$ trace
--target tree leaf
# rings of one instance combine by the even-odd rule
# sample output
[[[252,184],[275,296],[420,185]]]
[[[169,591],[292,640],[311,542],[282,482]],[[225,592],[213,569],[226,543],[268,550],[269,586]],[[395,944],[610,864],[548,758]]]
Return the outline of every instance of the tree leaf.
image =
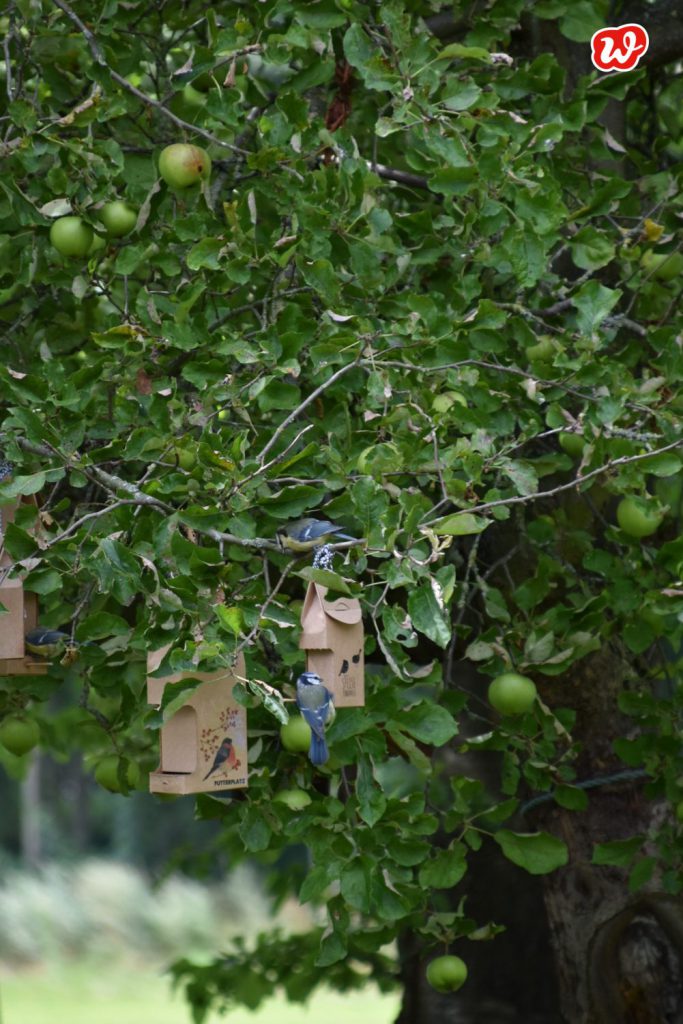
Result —
[[[490,524],[490,520],[465,512],[444,516],[430,524],[430,529],[438,535],[464,536],[483,532]]]
[[[501,848],[504,855],[511,861],[531,874],[538,875],[549,873],[568,863],[568,852],[565,842],[545,832],[523,834],[501,829],[492,836]]]
[[[579,327],[584,333],[591,334],[595,328],[599,326],[617,303],[622,293],[620,289],[611,289],[604,286],[594,280],[585,283],[571,299],[578,312],[577,321]]]
[[[111,636],[125,636],[131,632],[131,626],[120,616],[103,611],[99,611],[88,616],[79,624],[77,632],[78,639],[82,641],[88,641],[101,639]]]
[[[466,849],[462,843],[455,843],[447,850],[439,851],[429,860],[424,863],[420,869],[419,878],[420,885],[424,888],[449,889],[455,886],[464,876],[467,870]]]
[[[436,55],[438,60],[448,60],[456,58],[477,60],[490,63],[491,57],[488,51],[480,47],[467,46],[459,43],[450,43]]]
[[[239,637],[242,631],[242,611],[240,607],[236,606],[227,606],[220,604],[216,606],[216,614],[222,626],[236,637]]]
[[[594,845],[592,863],[598,865],[611,865],[619,867],[628,867],[637,853],[642,847],[645,841],[643,836],[635,836],[627,839],[612,841]]]
[[[450,623],[445,613],[440,607],[430,586],[423,584],[408,595],[408,609],[414,628],[423,633],[444,649],[450,641],[451,635]]]
[[[435,704],[422,704],[401,713],[389,726],[394,725],[413,736],[421,742],[436,746],[442,746],[457,734],[458,728],[456,721],[445,708]]]

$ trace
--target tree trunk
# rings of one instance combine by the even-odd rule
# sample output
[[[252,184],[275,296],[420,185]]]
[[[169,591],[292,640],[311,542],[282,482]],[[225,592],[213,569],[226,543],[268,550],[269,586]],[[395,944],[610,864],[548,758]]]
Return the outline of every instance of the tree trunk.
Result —
[[[463,882],[448,895],[453,911],[465,897],[465,914],[481,925],[491,921],[506,928],[491,941],[460,941],[449,951],[462,957],[468,968],[468,979],[461,991],[450,995],[437,994],[426,981],[425,972],[428,960],[424,958],[424,943],[410,932],[402,937],[399,946],[404,991],[402,1007],[396,1024],[561,1024],[559,996],[541,879],[527,874],[507,860],[496,843],[486,839],[481,849],[470,857],[468,871]],[[458,754],[457,749],[447,748],[441,751],[446,760],[444,770],[450,774],[462,773],[482,781],[494,801],[500,793],[500,756],[493,752]],[[447,678],[476,697],[484,695],[489,681],[477,673],[472,663],[459,661],[445,669]],[[463,716],[460,722],[460,739],[483,731],[480,719]],[[508,826],[524,831],[531,830],[525,819]],[[443,950],[434,950],[432,955],[439,955]]]
[[[558,992],[540,881],[522,872],[503,858],[496,844],[488,843],[472,860],[465,884],[466,892],[454,892],[453,907],[466,894],[466,914],[481,922],[493,920],[507,928],[492,941],[458,943],[451,951],[466,960],[469,978],[462,990],[450,995],[437,994],[425,980],[426,961],[421,958],[421,944],[412,933],[405,935],[399,944],[404,988],[402,1007],[396,1024],[561,1024]]]
[[[591,787],[588,808],[581,812],[568,812],[547,802],[529,816],[533,827],[546,830],[564,840],[569,850],[569,864],[545,878],[545,899],[557,970],[563,1019],[569,1024],[672,1024],[683,1020],[683,902],[658,891],[661,882],[655,877],[633,895],[629,893],[629,874],[632,867],[601,866],[592,863],[594,845],[650,833],[654,822],[666,813],[665,805],[645,798],[642,783],[616,782]],[[622,687],[618,654],[605,650],[575,665],[569,682],[552,681],[547,688],[553,704],[574,706],[578,713],[574,735],[583,745],[577,768],[580,778],[598,780],[621,769],[612,752],[613,740],[633,730],[633,722],[619,713],[616,698]],[[652,852],[645,843],[644,854]]]

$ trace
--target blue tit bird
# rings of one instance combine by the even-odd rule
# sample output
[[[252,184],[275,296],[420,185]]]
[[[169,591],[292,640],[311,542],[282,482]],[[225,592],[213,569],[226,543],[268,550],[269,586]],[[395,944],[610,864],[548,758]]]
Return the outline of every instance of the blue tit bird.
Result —
[[[56,658],[64,649],[70,641],[69,635],[59,630],[53,630],[42,627],[37,627],[25,634],[25,648],[31,653],[51,660]]]
[[[319,766],[327,762],[329,753],[325,738],[325,729],[327,724],[331,724],[335,716],[335,710],[332,695],[317,674],[312,672],[303,672],[299,677],[296,684],[297,694],[296,701],[303,717],[311,729],[311,742],[309,752],[309,758],[312,764]]]
[[[290,523],[277,530],[277,539],[281,547],[297,552],[305,552],[328,543],[344,540],[360,542],[355,538],[343,532],[343,528],[327,520],[323,520],[307,517]]]

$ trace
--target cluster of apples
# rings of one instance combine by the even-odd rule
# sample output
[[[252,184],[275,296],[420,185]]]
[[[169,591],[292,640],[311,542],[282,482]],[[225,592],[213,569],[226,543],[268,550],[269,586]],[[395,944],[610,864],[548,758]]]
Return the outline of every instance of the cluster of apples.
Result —
[[[76,215],[68,215],[56,219],[50,229],[50,240],[55,249],[63,255],[71,257],[82,257],[90,255],[105,245],[104,239],[94,231],[92,226]],[[121,238],[133,230],[137,221],[137,212],[127,201],[115,200],[104,205],[97,214],[109,238]]]
[[[211,173],[211,160],[206,150],[192,144],[177,143],[165,147],[160,155],[158,164],[160,176],[171,188],[182,190],[208,179]],[[92,226],[77,215],[66,215],[55,220],[50,229],[50,240],[55,249],[64,256],[82,258],[91,255],[106,244],[104,238],[94,230]],[[97,215],[109,239],[121,238],[133,231],[137,223],[138,211],[126,201],[118,199],[104,204]]]

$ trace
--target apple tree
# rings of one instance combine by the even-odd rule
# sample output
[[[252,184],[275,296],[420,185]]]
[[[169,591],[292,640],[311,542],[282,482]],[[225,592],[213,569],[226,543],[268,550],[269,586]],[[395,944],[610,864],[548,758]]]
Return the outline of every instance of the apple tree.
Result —
[[[404,986],[403,1022],[442,1020],[617,1021],[668,1020],[680,1013],[683,934],[680,911],[683,778],[679,668],[683,613],[681,517],[681,78],[670,71],[683,54],[680,17],[669,0],[615,9],[604,0],[455,2],[443,10],[430,0],[266,0],[262,3],[10,1],[0,17],[4,53],[0,90],[1,503],[35,494],[2,536],[15,573],[39,597],[42,625],[67,631],[78,654],[54,661],[47,676],[2,678],[0,715],[26,721],[55,758],[80,749],[89,767],[124,792],[155,765],[160,716],[145,703],[145,652],[171,642],[174,669],[229,665],[238,651],[247,656],[250,788],[228,800],[199,796],[196,815],[221,821],[216,851],[269,864],[273,897],[296,896],[316,909],[318,925],[300,936],[267,933],[206,966],[183,961],[173,968],[199,1023],[214,1006],[257,1005],[278,985],[295,1001],[319,986]],[[302,664],[297,625],[312,558],[281,552],[274,535],[283,524],[306,514],[330,518],[366,543],[340,545],[321,580],[362,600],[366,629],[367,705],[341,710],[329,732],[330,762],[321,770],[279,742]],[[590,67],[590,35],[616,18],[649,26],[651,49],[634,72],[600,75]],[[424,965],[445,952],[470,973],[457,994],[432,991]],[[305,843],[308,863],[282,854]]]

